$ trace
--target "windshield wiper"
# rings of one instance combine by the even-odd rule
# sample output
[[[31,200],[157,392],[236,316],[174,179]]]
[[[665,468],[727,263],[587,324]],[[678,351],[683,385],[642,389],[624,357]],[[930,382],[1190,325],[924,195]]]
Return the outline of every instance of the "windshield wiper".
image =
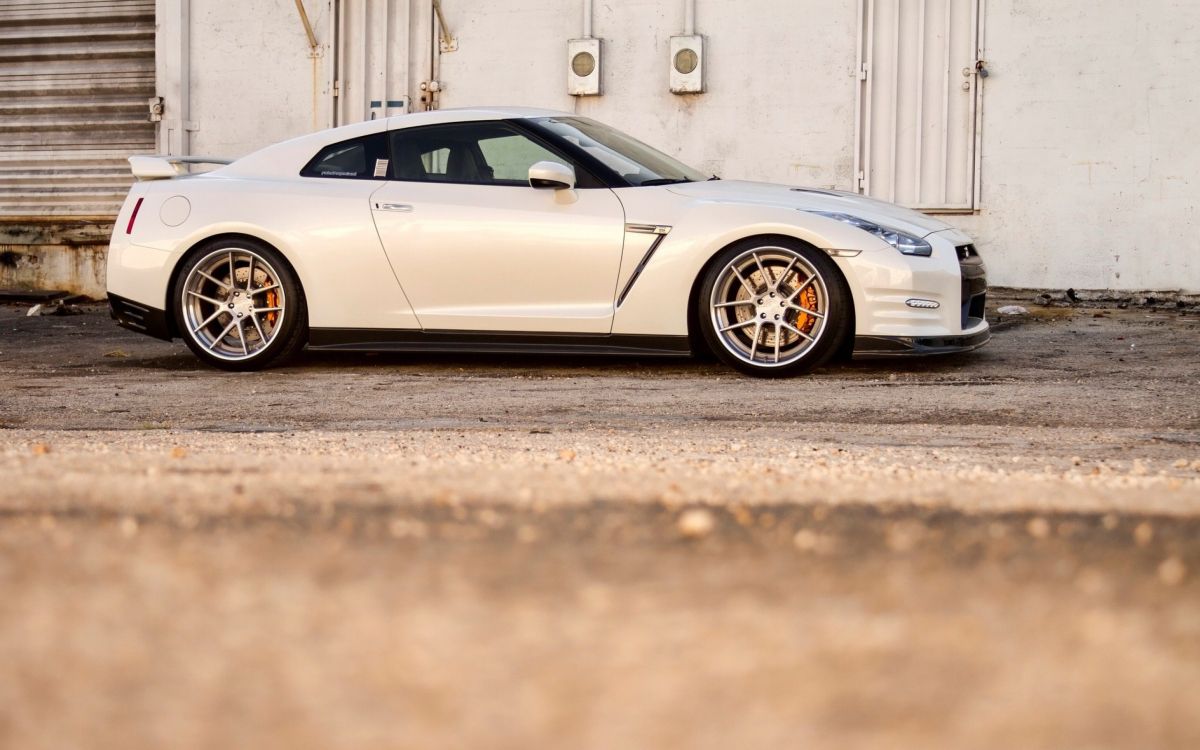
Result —
[[[720,177],[714,174],[706,181],[717,181],[721,179]]]
[[[691,182],[693,181],[686,178],[656,178],[654,179],[646,180],[640,183],[639,186],[653,186],[684,183]]]

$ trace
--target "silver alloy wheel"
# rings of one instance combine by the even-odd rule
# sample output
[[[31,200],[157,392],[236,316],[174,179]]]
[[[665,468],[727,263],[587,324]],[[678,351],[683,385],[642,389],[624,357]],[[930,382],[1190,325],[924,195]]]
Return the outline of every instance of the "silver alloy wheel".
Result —
[[[719,340],[729,352],[742,361],[760,367],[782,367],[796,361],[812,348],[821,337],[826,325],[829,306],[828,294],[824,281],[814,266],[794,249],[776,246],[761,246],[738,255],[722,269],[713,287],[710,302],[711,319]]]
[[[286,311],[285,295],[279,275],[273,266],[257,252],[241,248],[222,248],[203,257],[190,271],[182,288],[181,308],[186,332],[197,343],[215,357],[231,361],[251,359],[268,347],[281,329]]]

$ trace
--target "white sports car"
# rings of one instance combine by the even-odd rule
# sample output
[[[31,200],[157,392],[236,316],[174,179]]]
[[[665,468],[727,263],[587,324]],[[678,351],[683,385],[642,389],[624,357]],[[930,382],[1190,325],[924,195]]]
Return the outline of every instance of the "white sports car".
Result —
[[[231,163],[206,158],[131,157],[136,182],[117,219],[108,256],[107,286],[112,314],[121,325],[162,339],[180,336],[201,359],[219,367],[242,371],[280,362],[301,349],[687,355],[708,351],[746,374],[776,376],[805,372],[836,354],[917,355],[969,350],[987,342],[985,269],[969,238],[937,219],[852,193],[712,178],[601,123],[567,114],[519,108],[485,108],[404,115],[336,128],[276,144]],[[180,161],[226,164],[205,174],[185,176]]]

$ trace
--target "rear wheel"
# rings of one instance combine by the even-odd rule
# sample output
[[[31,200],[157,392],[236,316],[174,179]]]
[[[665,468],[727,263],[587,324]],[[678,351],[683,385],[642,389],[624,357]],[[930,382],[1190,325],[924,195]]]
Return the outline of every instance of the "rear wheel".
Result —
[[[698,316],[707,343],[720,359],[741,371],[755,376],[778,377],[804,373],[828,360],[848,335],[851,299],[844,280],[833,261],[822,251],[786,237],[752,238],[729,247],[718,256],[704,278],[698,300]]]
[[[262,243],[247,239],[231,239],[205,243],[185,257],[172,294],[175,318],[184,341],[199,358],[222,369],[235,370],[253,370],[280,363],[301,350],[307,337],[307,312],[303,292],[295,276],[278,251]]]

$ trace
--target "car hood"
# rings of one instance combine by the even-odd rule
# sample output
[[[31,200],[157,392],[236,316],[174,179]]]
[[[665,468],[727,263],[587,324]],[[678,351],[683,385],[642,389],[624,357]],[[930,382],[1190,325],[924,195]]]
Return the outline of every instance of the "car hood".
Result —
[[[673,184],[668,188],[673,193],[701,200],[763,205],[792,208],[807,211],[822,211],[848,214],[920,237],[953,228],[947,224],[913,210],[857,194],[839,191],[756,182],[729,180]]]

